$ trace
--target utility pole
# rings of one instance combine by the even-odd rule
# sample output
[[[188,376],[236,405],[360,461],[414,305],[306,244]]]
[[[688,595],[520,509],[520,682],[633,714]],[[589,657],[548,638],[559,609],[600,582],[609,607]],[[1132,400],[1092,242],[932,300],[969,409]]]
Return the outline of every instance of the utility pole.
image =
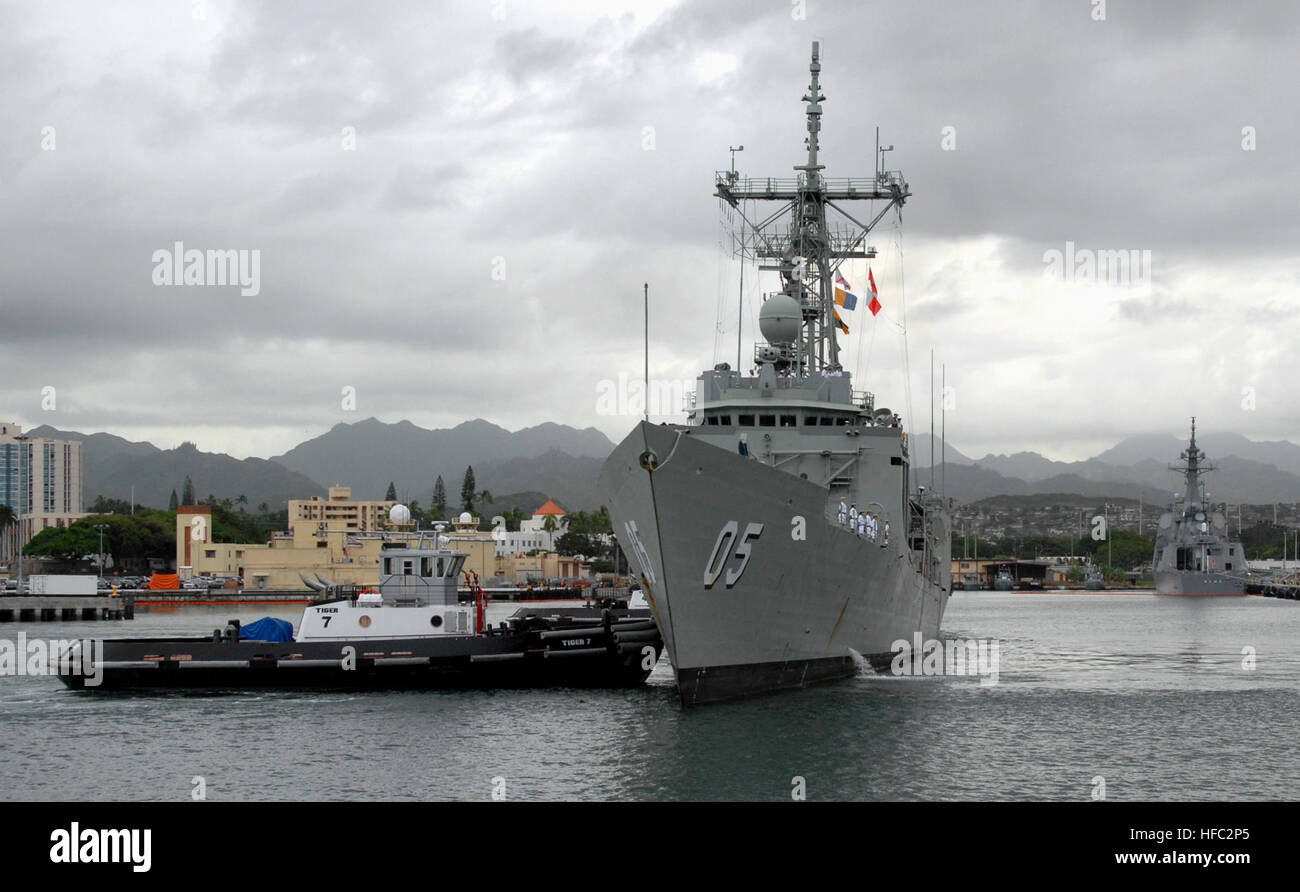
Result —
[[[1112,547],[1111,544],[1113,539],[1110,526],[1108,519],[1108,514],[1109,504],[1106,503],[1104,509],[1106,535],[1108,550],[1108,571],[1113,573]]]
[[[104,575],[104,560],[103,537],[103,532],[109,525],[101,523],[93,525],[99,534],[98,576],[102,579]]]

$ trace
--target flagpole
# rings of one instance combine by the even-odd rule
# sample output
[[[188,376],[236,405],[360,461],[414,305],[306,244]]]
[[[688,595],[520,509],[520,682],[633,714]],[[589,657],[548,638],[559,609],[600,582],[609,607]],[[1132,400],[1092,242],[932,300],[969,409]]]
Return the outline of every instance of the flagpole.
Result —
[[[648,424],[648,405],[649,393],[648,370],[648,282],[643,285],[644,303],[644,382],[645,386],[643,396],[645,401],[644,406],[645,411],[644,419]]]
[[[743,312],[743,276],[745,260],[742,245],[739,280],[738,285],[738,318],[737,341],[737,362],[736,369],[738,375],[741,374],[742,338]]]

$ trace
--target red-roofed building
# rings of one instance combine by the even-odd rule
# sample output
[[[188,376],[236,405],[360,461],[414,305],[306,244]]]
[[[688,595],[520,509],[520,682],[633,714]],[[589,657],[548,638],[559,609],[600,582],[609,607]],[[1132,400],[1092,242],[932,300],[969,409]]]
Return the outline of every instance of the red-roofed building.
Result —
[[[493,535],[496,540],[496,552],[498,556],[525,553],[536,551],[552,552],[555,548],[555,539],[564,534],[567,527],[567,513],[554,501],[548,498],[545,503],[533,513],[532,517],[521,521],[518,532],[502,531]],[[547,531],[548,518],[553,527],[553,531]]]
[[[562,509],[552,500],[548,499],[545,504],[536,510],[533,515],[534,518],[543,517],[547,515],[562,517],[567,513]]]

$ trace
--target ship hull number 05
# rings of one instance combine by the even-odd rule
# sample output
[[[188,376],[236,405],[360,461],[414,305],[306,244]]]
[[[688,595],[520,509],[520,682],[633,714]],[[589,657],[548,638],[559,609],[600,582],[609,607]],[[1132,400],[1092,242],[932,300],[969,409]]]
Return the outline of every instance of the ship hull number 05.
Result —
[[[704,570],[703,581],[705,589],[711,589],[726,568],[724,583],[727,588],[733,587],[745,571],[752,554],[751,539],[758,540],[765,526],[760,523],[748,523],[741,535],[738,521],[732,520],[725,524],[719,534]],[[726,567],[733,558],[739,559],[739,564],[734,567]]]

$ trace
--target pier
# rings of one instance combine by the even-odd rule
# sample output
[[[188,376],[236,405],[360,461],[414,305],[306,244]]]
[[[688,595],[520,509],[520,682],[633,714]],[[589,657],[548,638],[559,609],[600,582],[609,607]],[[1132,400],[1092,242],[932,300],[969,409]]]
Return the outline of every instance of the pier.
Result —
[[[134,619],[135,598],[130,594],[117,596],[47,596],[11,595],[0,597],[0,622],[36,622]]]

